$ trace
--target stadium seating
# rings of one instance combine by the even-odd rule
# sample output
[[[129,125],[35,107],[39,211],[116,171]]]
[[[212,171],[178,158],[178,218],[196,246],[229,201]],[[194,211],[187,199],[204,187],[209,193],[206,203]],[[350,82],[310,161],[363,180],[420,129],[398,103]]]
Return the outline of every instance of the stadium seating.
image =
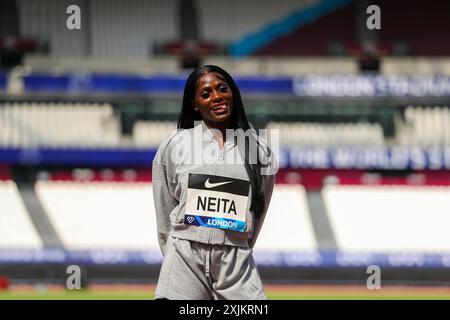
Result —
[[[111,58],[144,58],[152,55],[152,47],[155,42],[162,39],[166,41],[175,40],[178,36],[176,18],[177,13],[175,0],[154,0],[150,1],[140,0],[100,0],[89,2],[79,1],[57,1],[51,0],[37,1],[21,0],[18,5],[22,34],[41,40],[49,42],[51,47],[51,55],[56,57],[69,56],[85,56],[89,51],[94,57]],[[67,30],[66,25],[66,8],[70,5],[78,5],[82,11],[81,20],[82,26],[81,30]]]
[[[133,127],[133,141],[135,146],[140,147],[152,147],[157,148],[162,141],[170,136],[177,127],[176,123],[171,121],[137,121]]]
[[[447,107],[434,107],[430,106],[424,107],[416,107],[410,106],[405,109],[404,116],[404,122],[399,122],[397,128],[397,143],[401,145],[426,146],[441,146],[450,144],[450,109]]]
[[[350,43],[354,41],[355,16],[355,2],[349,2],[349,5],[344,6],[330,12],[294,29],[290,33],[280,36],[259,49],[253,54],[259,56],[327,56],[337,51],[335,55],[340,55],[345,54],[345,44]],[[333,46],[344,48],[335,50]],[[326,1],[321,2],[326,4]],[[332,3],[331,0],[328,4]]]
[[[7,147],[80,147],[84,148],[119,147],[132,145],[143,148],[156,147],[176,129],[175,121],[141,120],[136,121],[132,128],[132,142],[121,133],[120,120],[120,112],[115,113],[111,104],[102,103],[2,103],[0,107],[0,146]],[[358,122],[335,122],[337,123],[271,121],[266,125],[266,129],[278,129],[280,133],[280,140],[283,145],[322,146],[353,146],[357,145],[366,146],[400,145],[409,146],[444,146],[450,144],[450,109],[446,106],[410,106],[405,108],[403,114],[393,115],[395,126],[395,137],[385,137],[383,128],[380,123]]]
[[[35,188],[37,196],[54,227],[65,248],[82,250],[109,249],[138,250],[159,250],[156,229],[156,221],[153,202],[152,188],[150,183],[135,183],[84,182],[38,181]]]
[[[377,3],[382,8],[383,26],[380,31],[379,38],[380,42],[389,42],[399,47],[403,47],[402,53],[420,57],[427,56],[448,56],[450,53],[450,43],[447,41],[442,41],[440,30],[450,30],[448,15],[450,8],[448,1],[444,0],[437,0],[433,1],[433,7],[426,2],[420,1],[412,1],[404,0],[392,1],[382,0]],[[424,27],[418,28],[414,28],[412,25],[399,23],[399,21],[414,21]]]
[[[446,229],[450,222],[450,190],[449,186],[367,185],[349,186],[328,184],[323,187],[321,193],[338,249],[347,252],[390,253],[444,253],[450,251],[450,236]],[[40,180],[35,185],[36,194],[65,249],[92,250],[98,249],[159,250],[156,235],[156,223],[151,186],[151,182],[51,181]],[[255,249],[259,252],[315,252],[319,249],[311,219],[306,190],[301,184],[276,184],[265,222]],[[11,181],[1,181],[0,186],[0,198],[2,205],[0,229],[0,248],[42,248],[42,242],[20,197],[16,184]]]
[[[432,56],[440,57],[449,55],[450,49],[448,42],[443,43],[440,30],[449,30],[448,13],[450,9],[448,2],[444,0],[435,1],[433,7],[421,1],[389,1],[383,0],[376,3],[382,10],[382,27],[378,34],[377,47],[382,55],[391,54],[395,55]],[[355,15],[357,1],[351,1],[348,5],[331,12],[308,24],[302,25],[289,33],[281,36],[256,51],[255,55],[302,56],[338,54],[360,54],[362,50],[354,31],[359,22]],[[399,21],[416,21],[425,27],[419,29],[409,27],[405,24],[399,23]],[[413,66],[412,70],[418,68]]]
[[[357,74],[359,69],[357,61],[351,58],[341,57],[328,58],[314,57],[305,57],[301,59],[294,57],[279,57],[275,56],[265,57],[259,57],[255,56],[239,59],[232,59],[222,56],[208,56],[204,58],[204,64],[213,64],[221,66],[231,74],[236,75],[258,75],[281,76],[294,76],[312,74]]]
[[[297,10],[316,1],[317,0],[284,0],[275,2],[268,0],[257,0],[241,1],[233,0],[225,2],[217,0],[197,0],[197,6],[199,13],[199,23],[202,36],[204,40],[224,42],[228,42],[237,40],[262,28],[269,24],[287,16],[295,10]]]
[[[17,5],[20,19],[19,20],[22,35],[36,39],[40,42],[49,44],[50,48],[50,54],[54,56],[84,56],[87,51],[87,35],[88,29],[82,27],[87,25],[88,16],[82,13],[86,13],[86,9],[79,0],[71,1],[63,1],[45,0],[41,1],[23,0],[18,0]],[[81,30],[70,31],[66,27],[66,8],[72,4],[80,6],[82,15],[81,18],[82,26]]]
[[[384,145],[384,140],[383,131],[381,125],[377,123],[373,124],[365,123],[340,123],[334,124],[295,122],[269,122],[266,129],[280,129],[280,140],[283,145],[300,145],[304,146],[309,145],[329,146],[344,145]]]
[[[147,57],[152,55],[152,46],[157,41],[172,41],[178,39],[176,0],[158,0],[154,1],[136,0],[129,1],[115,0],[101,0],[92,2],[92,18],[93,55],[98,57],[131,58],[140,58]]]
[[[117,120],[113,114],[112,105],[105,104],[57,103],[53,104],[43,103],[16,103],[0,105],[0,145],[7,147],[94,147],[120,146],[120,129]]]
[[[299,185],[289,185],[277,184],[274,189],[272,198],[267,215],[266,219],[255,247],[256,251],[287,251],[308,252],[317,251],[318,245],[314,233],[312,224],[305,190],[303,186]]]
[[[113,249],[142,250],[159,250],[156,234],[156,225],[151,184],[147,182],[138,183],[112,182],[38,181],[35,188],[37,195],[65,248],[72,249]],[[317,250],[317,243],[315,239],[309,215],[305,189],[300,185],[276,185],[265,225],[258,240],[257,249],[263,251],[312,251]]]
[[[450,253],[450,234],[447,229],[450,224],[450,187],[419,187],[397,186],[336,186],[328,185],[323,188],[322,194],[339,250],[350,252],[389,253]]]
[[[389,75],[393,76],[400,75],[450,75],[450,59],[447,57],[385,57],[381,63],[381,73],[385,75]]]
[[[62,56],[46,56],[35,54],[24,57],[24,63],[28,69],[38,72],[50,72],[101,73],[105,74],[113,72],[119,74],[128,74],[132,73],[145,75],[164,74],[178,74],[180,70],[180,62],[178,56],[155,56],[150,59],[142,58],[133,58],[121,59],[106,57],[95,57],[88,59],[82,57]],[[283,57],[251,57],[239,59],[230,59],[226,56],[207,55],[203,58],[202,63],[220,66],[234,76],[248,75],[293,76],[311,74],[357,74],[360,69],[355,59],[344,57],[325,58],[317,57],[306,57],[302,59]]]
[[[20,196],[16,183],[12,181],[0,181],[0,202],[1,206],[0,215],[0,249],[10,248],[11,249],[42,249],[42,242],[36,230],[28,213]]]

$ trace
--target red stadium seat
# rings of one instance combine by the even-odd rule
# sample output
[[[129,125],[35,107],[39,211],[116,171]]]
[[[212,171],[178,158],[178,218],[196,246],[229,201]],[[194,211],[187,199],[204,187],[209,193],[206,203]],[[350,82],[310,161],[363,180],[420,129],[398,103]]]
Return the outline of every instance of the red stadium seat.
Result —
[[[0,291],[5,290],[7,290],[9,287],[9,279],[5,276],[1,276],[0,274]]]

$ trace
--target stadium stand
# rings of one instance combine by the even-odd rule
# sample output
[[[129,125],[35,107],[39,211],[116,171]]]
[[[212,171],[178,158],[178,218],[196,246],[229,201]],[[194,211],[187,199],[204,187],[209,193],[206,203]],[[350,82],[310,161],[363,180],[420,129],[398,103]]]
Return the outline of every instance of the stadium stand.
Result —
[[[285,145],[321,145],[326,146],[349,145],[368,145],[377,146],[384,144],[383,130],[380,124],[358,123],[343,123],[331,124],[288,122],[269,122],[266,128],[269,130],[276,129],[280,129],[280,141]]]
[[[429,106],[419,107],[408,106],[404,112],[404,122],[399,122],[397,128],[397,143],[403,145],[430,146],[446,146],[450,144],[450,109],[447,107]]]
[[[119,0],[107,1],[96,1],[92,3],[92,25],[92,30],[93,56],[120,58],[126,57],[137,58],[147,57],[152,55],[152,48],[155,42],[161,40],[170,41],[178,38],[178,33],[176,20],[176,0],[171,0],[167,1],[161,0],[153,1],[137,0],[127,1],[126,6],[123,1]],[[126,19],[122,17],[134,17],[131,19]]]
[[[263,55],[268,56],[325,56],[329,55],[335,51],[337,55],[346,53],[346,46],[351,43],[355,42],[354,36],[355,14],[355,6],[354,2],[349,2],[349,4],[345,5],[323,15],[318,15],[316,19],[306,24],[301,25],[288,33],[277,38],[268,44],[257,50],[254,54],[259,56]]]
[[[1,205],[0,220],[0,248],[21,249],[42,249],[42,242],[38,234],[24,205],[15,182],[10,180],[2,181],[0,179],[0,201]]]
[[[70,180],[66,181],[37,181],[35,188],[38,198],[45,209],[65,248],[69,249],[88,250],[108,249],[123,250],[158,250],[151,186],[150,182],[133,182],[79,181]],[[312,225],[306,197],[306,190],[300,185],[281,185],[275,187],[272,203],[267,216],[267,221],[258,241],[257,249],[264,252],[289,251],[312,252],[318,249]],[[133,208],[129,207],[129,203],[133,203]]]
[[[445,1],[436,1],[432,8],[423,2],[402,0],[404,1],[380,1],[376,4],[383,8],[383,26],[380,30],[378,38],[375,43],[376,51],[383,56],[388,55],[443,56],[450,54],[450,48],[447,44],[443,45],[438,30],[449,30],[449,25],[446,17],[450,5]],[[351,1],[340,8],[319,17],[311,23],[300,26],[283,35],[256,51],[256,55],[334,55],[351,54],[356,55],[364,52],[364,45],[359,43],[357,38],[355,14],[357,6],[357,1]],[[405,27],[407,23],[401,24],[397,21],[418,21],[427,27],[419,29]]]
[[[387,279],[399,279],[405,283],[429,279],[448,284],[450,238],[446,228],[449,224],[450,158],[450,110],[447,103],[450,92],[450,51],[443,32],[448,29],[448,2],[437,0],[433,8],[418,1],[397,1],[379,1],[382,11],[382,28],[376,35],[375,51],[379,52],[380,72],[366,73],[361,67],[361,58],[367,45],[360,35],[358,13],[362,2],[346,0],[259,0],[197,0],[182,2],[198,17],[188,33],[182,26],[190,21],[178,0],[73,0],[17,0],[20,32],[15,39],[30,39],[34,49],[48,47],[48,51],[26,53],[20,66],[0,72],[0,267],[14,282],[33,278],[30,282],[66,280],[59,270],[67,264],[80,264],[92,279],[157,279],[161,257],[157,239],[151,180],[151,164],[157,148],[175,129],[188,69],[181,67],[182,50],[192,35],[205,52],[199,56],[202,64],[217,64],[233,75],[240,89],[249,121],[258,129],[280,130],[279,170],[266,221],[254,250],[263,278],[279,281],[353,281],[365,284],[366,267],[369,263],[383,266]],[[70,4],[80,5],[84,24],[81,30],[70,31],[65,28],[66,8]],[[100,261],[92,258],[98,249],[113,259]],[[415,270],[401,258],[410,255],[415,262]],[[340,258],[347,254],[356,258],[347,262]],[[422,29],[413,28],[407,23],[421,23]]]
[[[450,217],[448,213],[450,209],[449,193],[450,189],[446,187],[370,186],[325,186],[322,190],[324,200],[336,238],[339,249],[350,252],[365,252],[444,253],[450,252],[450,238],[447,228],[450,222]]]
[[[202,62],[205,64],[212,64],[219,65],[235,75],[295,76],[309,74],[356,74],[360,71],[356,59],[345,57],[322,58],[320,57],[310,57],[300,60],[288,57],[257,57],[257,56],[240,59],[230,59],[226,56],[212,55],[204,56]],[[61,73],[65,72],[88,73],[101,73],[105,74],[113,72],[119,74],[127,74],[132,73],[146,75],[169,74],[179,74],[179,58],[175,56],[155,56],[150,59],[140,58],[127,58],[126,61],[107,57],[103,58],[93,58],[88,60],[78,57],[58,57],[46,56],[41,54],[25,55],[24,62],[26,68],[35,72],[50,72]],[[390,66],[385,69],[389,70]]]
[[[242,1],[233,0],[226,2],[215,0],[211,1],[205,0],[197,0],[197,6],[199,13],[199,24],[203,39],[211,41],[229,42],[237,40],[247,35],[258,31],[268,25],[278,20],[286,17],[293,12],[311,4],[317,2],[317,0],[283,0],[276,3],[269,0],[256,1],[258,0]]]
[[[135,146],[142,147],[157,147],[164,140],[168,137],[176,130],[177,126],[175,122],[171,121],[137,121],[133,127],[133,141]]]
[[[306,191],[302,185],[289,185],[277,184],[274,189],[272,198],[265,223],[261,232],[257,243],[255,247],[255,251],[290,251],[311,252],[316,251],[318,247],[312,224],[306,195]]]
[[[37,194],[65,248],[82,250],[99,249],[158,250],[154,209],[152,198],[152,189],[150,183],[128,183],[124,182],[116,183],[101,182],[51,181],[37,181],[35,188]]]
[[[419,57],[416,56],[412,57],[385,57],[381,62],[380,72],[385,75],[389,75],[393,76],[402,75],[450,75],[450,59],[446,57]]]
[[[22,35],[35,39],[41,43],[46,43],[49,47],[50,54],[56,56],[82,56],[86,54],[87,50],[87,30],[82,28],[79,32],[71,32],[66,27],[66,9],[69,5],[74,4],[79,6],[85,9],[81,1],[61,1],[45,0],[41,1],[19,0],[17,4],[19,15],[20,30]]]
[[[295,76],[309,74],[357,74],[359,70],[357,62],[353,59],[345,57],[322,58],[320,57],[308,57],[301,60],[294,57],[278,57],[274,56],[266,57],[252,56],[240,59],[231,59],[221,56],[207,56],[203,59],[205,64],[213,64],[222,66],[234,74],[241,75],[255,75],[282,76],[286,75]]]
[[[2,125],[0,131],[0,143],[4,146],[47,146],[96,147],[119,146],[123,145],[125,140],[121,133],[120,124],[120,115],[114,113],[111,105],[107,104],[29,103],[19,104],[4,104],[0,110],[0,121]],[[381,145],[385,144],[383,129],[379,123],[334,123],[286,122],[268,122],[266,129],[279,129],[282,143],[288,145],[300,144],[305,145]],[[408,107],[404,113],[405,119],[397,119],[396,128],[397,136],[396,141],[401,144],[440,145],[448,143],[449,111],[447,107],[436,107],[418,108]],[[139,146],[155,146],[159,143],[177,127],[173,121],[136,121],[132,133],[134,145]]]
[[[120,146],[120,129],[119,124],[113,114],[112,106],[108,104],[90,104],[74,103],[70,104],[58,103],[13,103],[0,106],[0,144],[4,146],[19,147],[62,147],[66,146],[77,147],[93,147]]]
[[[448,56],[450,53],[450,44],[446,41],[442,41],[441,36],[441,31],[450,29],[450,23],[447,17],[450,7],[449,3],[444,0],[433,1],[433,6],[421,1],[409,1],[405,0],[395,1],[390,1],[384,0],[379,2],[379,6],[383,7],[383,26],[380,31],[379,41],[383,43],[391,43],[398,54],[410,55],[418,57],[429,56]],[[412,28],[410,24],[413,20],[424,27],[419,28]],[[397,23],[404,20],[405,24]]]
[[[152,56],[152,47],[155,42],[162,39],[169,41],[177,38],[175,0],[165,1],[159,0],[153,1],[133,0],[125,2],[120,0],[106,1],[99,0],[86,3],[82,1],[60,1],[46,0],[38,2],[34,1],[22,0],[18,3],[22,34],[50,43],[50,52],[52,56],[84,56],[89,54],[95,57],[108,58],[140,58]],[[83,28],[74,32],[65,28],[66,22],[66,16],[59,13],[65,13],[68,6],[73,4],[78,5],[82,12],[89,12],[83,18],[89,21],[90,35],[87,28]]]
[[[87,59],[82,57],[60,56],[50,56],[39,54],[34,54],[25,56],[23,63],[26,69],[38,72],[50,72],[59,73],[70,72],[83,75],[92,73],[107,74],[113,73],[120,74],[142,74],[146,75],[151,74],[177,74],[179,71],[179,62],[177,57],[163,56],[155,56],[150,59],[146,58],[130,58],[122,59],[106,57],[94,57]]]

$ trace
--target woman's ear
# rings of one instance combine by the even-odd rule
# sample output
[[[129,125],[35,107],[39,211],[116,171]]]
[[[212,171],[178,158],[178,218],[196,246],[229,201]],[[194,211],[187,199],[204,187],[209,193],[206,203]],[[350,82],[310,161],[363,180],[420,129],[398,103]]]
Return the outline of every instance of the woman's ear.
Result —
[[[198,107],[196,107],[194,103],[192,103],[192,107],[194,110],[194,111],[198,112]]]

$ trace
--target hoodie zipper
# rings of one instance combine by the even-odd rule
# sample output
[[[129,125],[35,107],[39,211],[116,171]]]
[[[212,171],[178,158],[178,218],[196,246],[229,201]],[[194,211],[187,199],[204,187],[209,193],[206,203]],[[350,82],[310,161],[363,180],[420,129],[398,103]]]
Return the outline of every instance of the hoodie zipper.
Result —
[[[218,148],[219,148],[219,153],[217,161],[215,165],[216,165],[215,175],[216,174],[217,176],[218,167],[217,169],[218,164],[220,167],[223,163],[225,148],[225,144],[221,150],[218,142],[214,142],[216,143]],[[208,228],[210,229],[208,235],[208,243],[210,244],[212,243],[213,233],[215,232],[214,228]]]

